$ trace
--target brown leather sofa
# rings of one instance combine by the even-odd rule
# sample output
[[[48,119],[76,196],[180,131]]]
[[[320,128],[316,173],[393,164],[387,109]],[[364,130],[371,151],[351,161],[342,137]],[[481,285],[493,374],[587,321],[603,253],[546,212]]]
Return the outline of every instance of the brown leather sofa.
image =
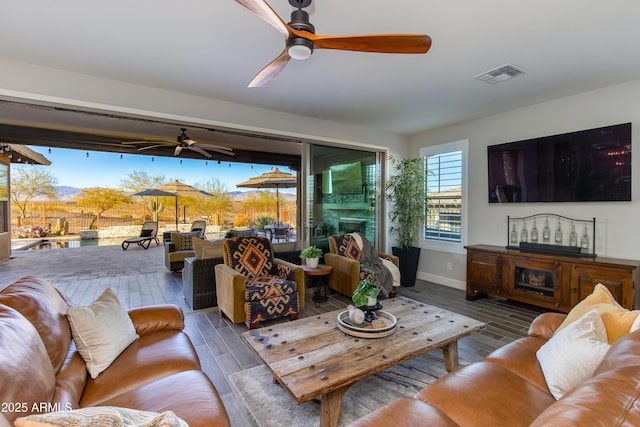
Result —
[[[110,366],[94,379],[90,377],[83,360],[75,348],[66,314],[71,301],[49,283],[34,277],[26,277],[0,291],[0,402],[4,403],[0,418],[0,426],[17,418],[35,413],[82,408],[92,406],[114,406],[154,412],[172,411],[191,426],[231,426],[230,421],[222,401],[211,381],[201,369],[197,354],[188,336],[183,332],[184,318],[179,308],[172,305],[151,306],[130,310],[129,314],[139,338],[126,348]]]
[[[481,362],[475,363],[443,377],[423,389],[412,398],[405,398],[387,405],[352,423],[349,427],[374,426],[405,426],[426,425],[434,427],[447,426],[508,426],[512,427],[523,426],[547,427],[566,426],[640,426],[640,330],[630,333],[616,342],[609,350],[593,376],[556,401],[549,391],[535,352],[549,340],[566,315],[555,313],[544,313],[532,322],[527,336],[498,349]]]

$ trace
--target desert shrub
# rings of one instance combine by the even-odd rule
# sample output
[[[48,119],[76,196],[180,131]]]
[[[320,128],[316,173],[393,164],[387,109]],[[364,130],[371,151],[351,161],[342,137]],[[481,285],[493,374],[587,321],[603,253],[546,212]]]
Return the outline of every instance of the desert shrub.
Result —
[[[235,218],[233,222],[233,226],[236,227],[248,227],[249,221],[249,215],[247,214],[240,214],[235,217]]]
[[[264,227],[268,225],[276,223],[275,222],[275,218],[266,215],[264,216],[257,216],[254,224],[256,228],[260,231],[264,231]]]

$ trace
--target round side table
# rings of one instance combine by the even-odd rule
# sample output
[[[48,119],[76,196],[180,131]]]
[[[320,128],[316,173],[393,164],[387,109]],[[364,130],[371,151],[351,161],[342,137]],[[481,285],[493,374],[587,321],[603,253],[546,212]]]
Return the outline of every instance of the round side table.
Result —
[[[305,276],[309,277],[310,286],[314,289],[312,302],[316,303],[316,307],[319,307],[321,303],[328,301],[328,285],[323,278],[332,272],[332,266],[321,264],[313,268],[306,265],[300,266],[303,268]]]

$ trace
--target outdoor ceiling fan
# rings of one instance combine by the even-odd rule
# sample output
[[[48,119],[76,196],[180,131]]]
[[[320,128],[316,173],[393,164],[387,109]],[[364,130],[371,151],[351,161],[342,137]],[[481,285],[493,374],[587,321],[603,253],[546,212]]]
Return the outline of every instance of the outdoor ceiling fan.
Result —
[[[291,58],[301,60],[309,58],[315,49],[329,49],[383,53],[422,54],[427,52],[431,46],[431,39],[428,35],[418,34],[341,35],[337,36],[316,35],[314,26],[309,22],[309,14],[301,9],[310,5],[312,0],[289,0],[290,5],[297,8],[291,14],[291,22],[285,23],[281,18],[264,0],[237,0],[235,1],[274,27],[284,36],[286,44],[285,48],[279,56],[260,71],[249,83],[248,87],[264,87],[269,85],[285,67]]]
[[[131,141],[123,142],[124,145],[131,145],[152,144],[137,149],[138,151],[142,151],[160,147],[168,147],[175,146],[174,156],[179,156],[183,149],[191,150],[200,154],[208,158],[212,158],[212,155],[207,151],[212,151],[231,156],[236,156],[232,149],[217,145],[199,143],[189,138],[186,133],[187,128],[181,128],[181,134],[177,137],[175,141],[169,140],[155,140],[149,141],[145,140],[139,141]]]

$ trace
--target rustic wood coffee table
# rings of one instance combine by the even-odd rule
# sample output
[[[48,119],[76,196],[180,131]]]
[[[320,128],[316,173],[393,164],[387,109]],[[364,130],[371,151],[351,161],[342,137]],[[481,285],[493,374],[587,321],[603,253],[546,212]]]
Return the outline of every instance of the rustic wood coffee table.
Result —
[[[298,404],[320,397],[321,401],[320,427],[338,426],[343,395],[351,385],[369,376],[401,363],[437,349],[443,349],[446,370],[451,371],[458,369],[458,340],[485,327],[485,323],[433,306],[427,305],[405,297],[399,297],[384,301],[383,309],[397,317],[397,331],[386,337],[370,339],[351,336],[340,331],[337,326],[337,317],[344,309],[264,328],[256,329],[243,333],[243,338],[272,373],[275,381],[279,382]]]

